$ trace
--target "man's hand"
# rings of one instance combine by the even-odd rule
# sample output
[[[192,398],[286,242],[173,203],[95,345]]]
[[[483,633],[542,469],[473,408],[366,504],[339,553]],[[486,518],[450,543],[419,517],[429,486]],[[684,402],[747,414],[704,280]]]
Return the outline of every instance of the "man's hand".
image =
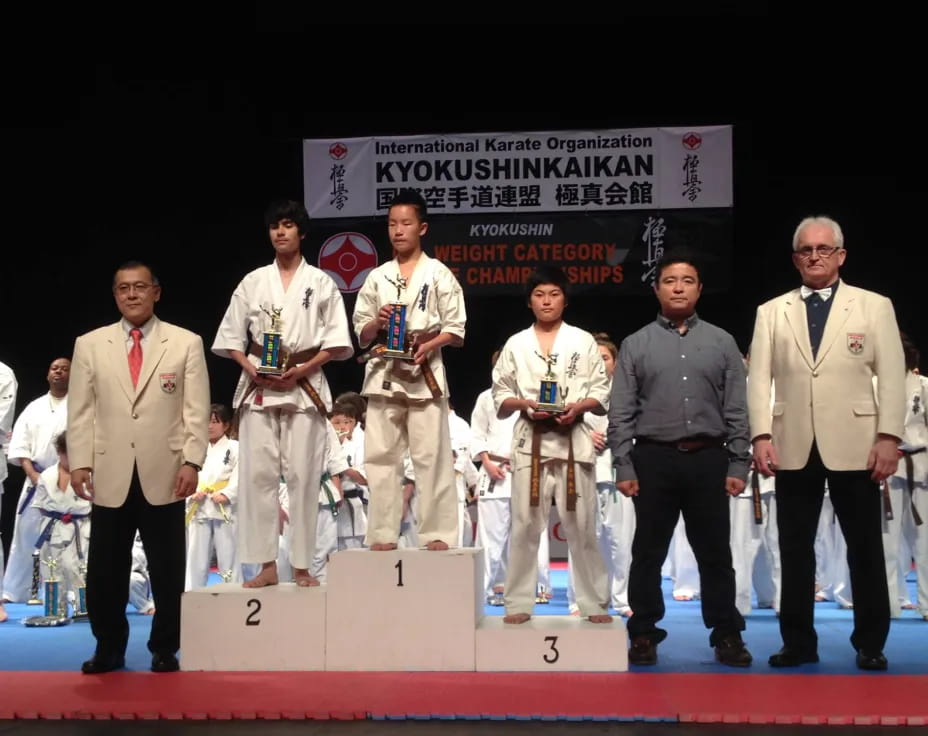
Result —
[[[427,361],[430,354],[435,348],[434,340],[429,340],[419,343],[417,339],[413,346],[414,352],[414,364],[421,365]]]
[[[753,456],[756,467],[762,474],[769,477],[774,475],[778,466],[778,457],[771,439],[769,437],[755,439],[753,445]]]
[[[176,479],[174,491],[175,498],[185,498],[191,495],[196,491],[198,479],[197,471],[191,465],[182,465],[179,470]]]
[[[897,447],[897,440],[892,437],[881,435],[874,444],[868,456],[867,468],[872,470],[871,477],[875,482],[881,482],[893,474],[897,470],[899,457]]]
[[[627,497],[637,496],[639,492],[639,482],[636,480],[628,480],[624,481],[620,481],[616,483],[616,487],[620,493]]]
[[[496,481],[503,481],[505,478],[505,472],[501,467],[485,456],[482,462],[483,466],[490,478]]]
[[[379,330],[386,330],[388,326],[391,315],[393,311],[393,305],[387,304],[380,308],[376,320]]]
[[[604,432],[592,431],[591,436],[596,453],[602,453],[606,448],[606,436]]]
[[[277,391],[289,391],[296,387],[298,380],[302,377],[299,366],[295,366],[286,370],[282,375],[278,376],[270,374],[263,377],[265,382],[265,387]]]
[[[93,502],[94,489],[91,470],[88,468],[81,468],[71,470],[71,485],[76,495],[85,500]]]
[[[743,491],[746,485],[745,481],[735,477],[727,476],[725,482],[725,489],[728,494],[729,495],[734,497],[740,495]]]

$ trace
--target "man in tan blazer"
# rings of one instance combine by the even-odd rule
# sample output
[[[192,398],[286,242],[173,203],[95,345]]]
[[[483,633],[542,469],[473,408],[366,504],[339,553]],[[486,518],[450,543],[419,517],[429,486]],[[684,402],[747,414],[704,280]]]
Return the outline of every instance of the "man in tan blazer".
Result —
[[[154,304],[160,299],[161,289],[149,266],[131,261],[117,270],[112,288],[122,320],[76,338],[71,375],[67,440],[72,486],[79,495],[93,502],[87,574],[87,604],[92,631],[97,641],[95,655],[81,666],[84,673],[95,674],[122,668],[129,630],[126,613],[134,536],[139,530],[145,548],[156,609],[148,642],[154,672],[176,671],[180,634],[180,603],[184,585],[185,559],[184,498],[195,491],[198,473],[206,454],[210,395],[201,337],[154,317]]]
[[[843,283],[838,272],[846,257],[840,225],[827,217],[804,218],[793,235],[793,259],[803,285],[758,307],[751,350],[748,402],[755,461],[762,474],[775,475],[782,571],[780,622],[783,648],[769,659],[770,666],[785,667],[818,661],[813,601],[815,561],[813,545],[826,482],[848,546],[848,559],[855,602],[852,644],[857,651],[856,665],[862,669],[887,669],[887,661],[882,651],[888,634],[890,616],[881,535],[881,497],[879,483],[892,474],[897,467],[897,442],[902,433],[905,405],[903,388],[905,365],[893,305],[886,297]],[[879,378],[875,396],[872,377]],[[772,383],[776,389],[771,412]]]

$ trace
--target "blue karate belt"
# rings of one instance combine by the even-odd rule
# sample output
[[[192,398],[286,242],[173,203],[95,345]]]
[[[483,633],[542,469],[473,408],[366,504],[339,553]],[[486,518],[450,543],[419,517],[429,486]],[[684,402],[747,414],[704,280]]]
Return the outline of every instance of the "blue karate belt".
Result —
[[[59,522],[74,524],[75,530],[75,543],[77,547],[78,559],[84,560],[80,537],[80,530],[77,522],[82,519],[89,518],[90,514],[65,513],[40,509],[41,514],[50,520],[43,529],[38,538],[35,544],[35,549],[39,550],[49,541],[55,525]]]
[[[31,503],[35,495],[37,489],[37,485],[32,485],[27,488],[23,499],[20,504],[17,514],[21,516]],[[44,469],[37,464],[33,462],[33,466],[40,474]]]

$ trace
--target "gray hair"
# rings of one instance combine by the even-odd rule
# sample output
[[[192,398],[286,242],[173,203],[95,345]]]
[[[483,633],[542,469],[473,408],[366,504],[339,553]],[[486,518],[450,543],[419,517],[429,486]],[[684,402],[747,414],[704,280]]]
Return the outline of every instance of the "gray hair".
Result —
[[[831,229],[834,237],[834,245],[840,249],[844,249],[844,240],[843,233],[839,224],[834,220],[826,216],[810,216],[803,219],[797,227],[794,233],[792,241],[792,247],[793,251],[797,251],[800,233],[808,226],[815,225],[827,227]]]

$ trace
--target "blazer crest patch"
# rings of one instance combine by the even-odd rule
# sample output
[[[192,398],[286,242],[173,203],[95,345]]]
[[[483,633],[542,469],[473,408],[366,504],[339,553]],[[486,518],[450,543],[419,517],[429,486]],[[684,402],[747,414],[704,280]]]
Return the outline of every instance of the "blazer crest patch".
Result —
[[[847,345],[848,349],[852,354],[857,355],[861,354],[864,349],[865,335],[860,333],[847,333]]]
[[[176,389],[176,383],[177,373],[159,373],[159,379],[162,391],[166,393],[173,393]]]

